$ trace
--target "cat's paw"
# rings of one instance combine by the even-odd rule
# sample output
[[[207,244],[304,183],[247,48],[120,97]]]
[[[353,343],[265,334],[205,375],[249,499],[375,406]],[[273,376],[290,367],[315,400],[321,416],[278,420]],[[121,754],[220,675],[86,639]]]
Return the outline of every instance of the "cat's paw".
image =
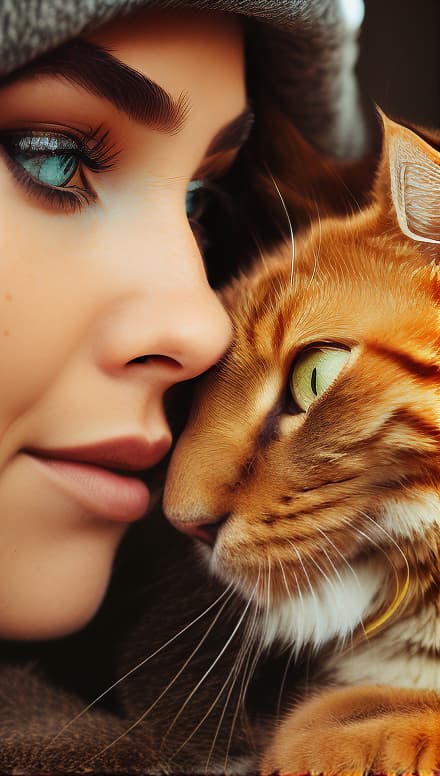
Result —
[[[323,771],[327,774],[372,770],[385,772],[430,770],[440,767],[440,697],[432,692],[374,686],[328,691],[302,704],[280,724],[263,758],[261,771],[265,774],[316,771]]]

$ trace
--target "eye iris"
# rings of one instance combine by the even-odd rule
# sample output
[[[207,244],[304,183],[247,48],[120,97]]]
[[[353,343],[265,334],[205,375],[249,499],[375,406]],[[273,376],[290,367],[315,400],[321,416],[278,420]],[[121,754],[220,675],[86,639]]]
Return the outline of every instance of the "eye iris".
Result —
[[[307,411],[314,401],[324,393],[338,376],[349,358],[351,352],[345,349],[328,347],[305,350],[298,358],[293,369],[290,381],[290,388],[292,396],[297,406],[304,411]]]
[[[195,219],[197,216],[200,209],[201,190],[204,188],[204,183],[200,180],[194,180],[189,183],[186,192],[185,204],[186,208],[186,212],[188,219]]]
[[[78,168],[79,160],[75,155],[69,154],[49,154],[37,153],[31,154],[15,153],[13,157],[17,163],[21,165],[33,178],[47,185],[54,186],[64,186],[70,181]]]

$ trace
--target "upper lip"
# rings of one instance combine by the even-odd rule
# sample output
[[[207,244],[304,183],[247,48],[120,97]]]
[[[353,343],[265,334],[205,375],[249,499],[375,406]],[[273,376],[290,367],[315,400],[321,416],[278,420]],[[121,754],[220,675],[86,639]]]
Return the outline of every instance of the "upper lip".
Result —
[[[167,453],[171,445],[170,440],[165,437],[149,443],[141,437],[122,437],[72,448],[38,448],[32,447],[26,448],[25,452],[43,458],[86,463],[112,469],[131,471],[141,471],[152,467],[160,461]]]

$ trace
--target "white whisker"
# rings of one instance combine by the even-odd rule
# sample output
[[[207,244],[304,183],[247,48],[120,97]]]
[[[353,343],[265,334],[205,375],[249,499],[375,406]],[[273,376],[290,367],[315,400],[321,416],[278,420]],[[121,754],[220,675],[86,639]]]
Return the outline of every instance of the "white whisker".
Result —
[[[314,258],[314,265],[312,273],[306,291],[308,292],[314,280],[319,263],[322,241],[322,223],[319,211],[319,207],[317,205],[317,218],[319,226],[319,241],[317,254],[315,251],[313,252]]]
[[[314,556],[310,554],[308,557],[310,561],[314,564],[318,571],[321,575],[326,581],[331,589],[335,592],[335,584],[333,580],[327,575],[321,566],[317,563],[313,557]]]
[[[232,668],[218,696],[219,698],[232,675],[233,677],[218,724],[213,739],[205,767],[205,773],[208,773],[209,764],[213,753],[218,736],[220,730],[229,704],[230,699],[241,670],[244,661],[246,656],[246,651],[247,641],[243,638],[239,652]],[[228,757],[230,736],[226,753],[224,769],[226,772],[227,766],[227,761]],[[255,597],[256,587],[255,585],[251,598],[252,599]],[[211,712],[209,710],[206,716]],[[233,732],[233,726],[230,731]],[[214,703],[215,706],[217,700]]]
[[[385,550],[376,544],[383,553],[392,567],[394,571],[396,582],[396,588],[397,590],[395,599],[391,607],[391,612],[394,612],[402,603],[405,598],[409,588],[410,572],[410,568],[408,560],[404,552],[389,532],[385,529],[370,516],[361,510],[357,511],[368,519],[374,526],[378,528],[399,552],[404,562],[406,571],[406,581],[401,589],[398,570],[392,560],[388,556]],[[374,627],[374,628],[378,627],[377,622]]]
[[[225,644],[214,660],[209,668],[195,686],[188,696],[178,712],[173,719],[162,739],[162,745],[169,735],[171,731],[187,706],[190,701],[208,676],[212,671],[225,652],[242,623],[251,604],[252,599],[250,598],[239,620]],[[196,731],[194,730],[191,735],[179,748],[174,754],[174,757],[192,737]]]
[[[246,691],[251,678],[253,674],[255,665],[254,660],[250,663],[252,654],[252,650],[248,650],[246,663],[243,670],[241,683],[239,693],[228,739],[224,763],[224,771],[227,771],[228,758],[233,736],[239,712],[244,709],[244,700]],[[252,621],[243,640],[244,645],[254,644],[257,629],[258,612],[254,606]],[[252,743],[254,750],[256,749],[253,737],[250,743]]]
[[[343,561],[354,577],[356,583],[360,588],[360,581],[356,573],[346,558],[343,554],[337,547],[328,535],[317,526],[316,525],[316,529],[328,542]],[[324,548],[322,548],[333,568],[339,580],[342,585],[342,580],[340,575],[336,567],[328,554]]]
[[[290,545],[296,554],[303,570],[306,579],[310,590],[313,603],[315,610],[315,616],[317,617],[319,612],[319,608],[315,593],[311,581],[304,564],[300,554],[298,550],[293,543],[288,540],[289,545]]]
[[[281,559],[278,559],[278,563],[279,563],[283,578],[286,591],[290,600],[293,601],[293,599],[291,591],[288,585],[283,565]]]
[[[293,229],[292,224],[285,201],[282,195],[278,185],[275,179],[269,170],[269,174],[279,197],[282,203],[287,219],[289,226],[291,241],[291,261],[290,284],[291,289],[293,285],[293,279],[295,259],[295,242]]]
[[[280,714],[282,696],[283,694],[288,672],[290,666],[294,655],[296,651],[295,643],[290,650],[289,655],[283,675],[278,696],[276,714],[277,720],[279,720]],[[285,587],[289,598],[292,603],[294,602],[291,590],[290,590],[285,573],[283,564],[280,558],[279,563],[281,570],[284,582]]]
[[[395,565],[393,561],[389,557],[387,552],[385,548],[383,547],[369,535],[360,529],[356,526],[352,526],[354,531],[365,539],[371,544],[383,555],[384,555],[394,570],[395,574],[397,574],[397,570]],[[374,525],[377,526],[377,522],[373,521]],[[364,514],[363,513],[358,510],[360,514]]]
[[[317,526],[316,527],[319,533],[326,539],[348,567],[354,578],[360,590],[360,580],[351,565],[327,535]],[[342,588],[344,584],[341,576],[331,557],[328,553],[325,547],[321,547],[336,575]],[[359,616],[360,623],[365,636],[366,634],[365,627],[361,616]],[[350,630],[351,645],[353,648],[353,629]]]
[[[267,559],[268,564],[267,587],[267,594],[266,607],[267,617],[271,616],[270,615],[271,605],[271,561],[269,556]]]
[[[138,663],[105,690],[61,728],[59,732],[39,751],[43,752],[49,747],[70,727],[109,693],[126,679],[145,665],[167,647],[174,642],[214,608],[231,589],[233,583],[230,583],[226,589],[200,614],[152,653]]]
[[[244,676],[244,680],[242,684],[241,701],[241,707],[244,708],[244,704],[250,681],[254,673],[264,647],[262,635],[262,629],[260,623],[260,613],[256,605],[254,611],[254,615],[249,628],[247,630],[248,635],[247,640],[250,643],[254,643],[256,635],[259,635],[259,644],[257,644],[252,661],[249,668],[247,676]],[[254,591],[254,595],[258,588],[262,567],[260,562],[257,581]],[[227,751],[229,751],[232,739],[233,726],[231,731]],[[235,724],[236,717],[234,717],[233,727]],[[236,712],[238,713],[238,706]]]
[[[148,715],[156,706],[168,691],[175,683],[189,664],[192,659],[199,650],[234,594],[233,589],[223,603],[210,625],[197,645],[177,673],[155,700],[127,729],[98,752],[83,763],[81,763],[81,767],[91,762],[111,748],[142,723]],[[231,589],[232,582],[224,592]],[[216,604],[220,599],[218,597]]]
[[[386,537],[396,548],[400,554],[404,561],[406,569],[409,574],[409,565],[406,556],[401,548],[389,532],[385,530],[382,526],[366,513],[361,510],[356,510],[365,517],[386,536]]]

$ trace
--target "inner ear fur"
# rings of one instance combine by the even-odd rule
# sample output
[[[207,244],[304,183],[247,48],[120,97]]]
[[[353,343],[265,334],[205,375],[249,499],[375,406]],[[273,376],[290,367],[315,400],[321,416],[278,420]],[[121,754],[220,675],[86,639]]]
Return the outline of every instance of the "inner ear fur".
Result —
[[[385,129],[385,156],[388,168],[390,192],[394,210],[402,233],[414,241],[433,244],[440,244],[440,135],[430,131],[399,125],[381,113]]]

